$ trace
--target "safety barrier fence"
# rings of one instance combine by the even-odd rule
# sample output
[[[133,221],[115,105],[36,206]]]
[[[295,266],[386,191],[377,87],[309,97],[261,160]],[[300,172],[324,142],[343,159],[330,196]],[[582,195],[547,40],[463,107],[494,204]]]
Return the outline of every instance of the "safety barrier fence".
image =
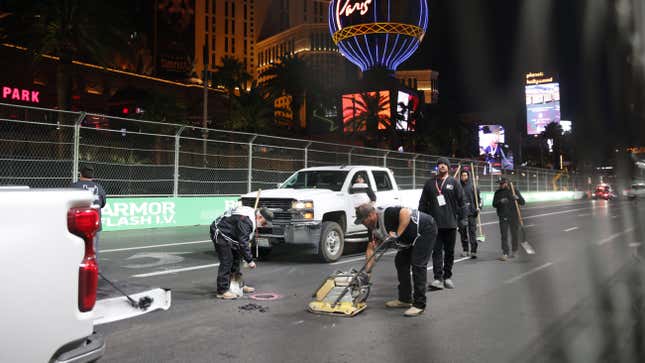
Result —
[[[91,163],[95,170],[95,178],[111,196],[134,196],[159,197],[239,195],[253,190],[272,188],[299,169],[307,167],[342,165],[365,165],[386,167],[392,170],[400,189],[420,189],[434,170],[438,156],[403,152],[354,146],[188,126],[180,123],[156,122],[81,112],[75,112],[5,104],[0,104],[0,185],[27,185],[33,187],[65,187],[77,179],[80,166]],[[586,178],[578,174],[563,174],[558,171],[532,168],[518,168],[509,175],[523,192],[539,192],[580,190],[586,187]],[[455,171],[458,165],[465,167],[472,165],[482,191],[495,191],[498,176],[491,172],[488,164],[475,160],[449,158]]]

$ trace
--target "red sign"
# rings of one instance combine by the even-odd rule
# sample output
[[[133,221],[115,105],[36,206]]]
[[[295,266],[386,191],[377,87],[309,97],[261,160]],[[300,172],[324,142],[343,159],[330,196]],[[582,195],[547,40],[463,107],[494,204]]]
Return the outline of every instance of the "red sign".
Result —
[[[39,96],[40,91],[28,90],[14,87],[6,86],[2,86],[2,98],[6,100],[21,101],[25,102],[36,103],[36,104],[40,103]]]

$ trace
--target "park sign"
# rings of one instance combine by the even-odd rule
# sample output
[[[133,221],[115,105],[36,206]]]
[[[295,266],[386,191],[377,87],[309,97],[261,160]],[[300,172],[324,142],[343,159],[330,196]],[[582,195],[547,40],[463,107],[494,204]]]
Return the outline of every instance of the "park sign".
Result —
[[[381,68],[390,71],[394,71],[416,51],[424,37],[428,27],[428,6],[426,0],[331,0],[329,10],[329,27],[333,40],[345,57],[364,71]]]
[[[1,87],[2,91],[2,100],[18,101],[36,104],[40,104],[40,91],[15,87],[11,85],[4,85]]]

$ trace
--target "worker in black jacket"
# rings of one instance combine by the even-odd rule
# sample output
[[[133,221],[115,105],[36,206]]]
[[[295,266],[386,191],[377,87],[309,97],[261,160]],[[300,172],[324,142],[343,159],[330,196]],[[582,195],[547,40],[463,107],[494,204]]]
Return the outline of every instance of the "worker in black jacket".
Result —
[[[250,244],[255,234],[256,226],[266,226],[273,218],[273,213],[264,207],[258,210],[249,207],[241,206],[236,208],[228,210],[210,225],[210,235],[220,262],[217,279],[217,298],[229,300],[236,299],[237,295],[230,291],[230,282],[233,275],[241,276],[240,267],[241,258],[245,260],[253,270],[256,266],[251,253]],[[256,290],[249,286],[243,286],[242,291],[246,293],[251,293]]]
[[[464,191],[464,198],[466,214],[468,223],[466,227],[460,229],[460,234],[462,246],[462,257],[466,257],[470,256],[473,260],[477,258],[477,248],[478,246],[476,237],[477,217],[481,208],[481,196],[479,190],[475,188],[469,171],[465,170],[461,172],[460,177],[461,184]],[[477,198],[475,198],[475,193],[477,194]]]
[[[505,261],[509,258],[515,257],[519,248],[518,234],[519,224],[519,216],[516,209],[515,200],[520,205],[524,205],[525,201],[520,192],[516,187],[514,196],[507,178],[503,177],[499,179],[499,189],[495,192],[493,200],[493,207],[497,209],[501,234],[501,241],[502,255],[498,260]],[[510,229],[512,241],[512,250],[509,251],[508,236],[509,229]]]
[[[451,279],[454,260],[454,249],[456,241],[456,233],[458,226],[462,226],[467,224],[464,205],[463,190],[459,182],[449,175],[450,164],[447,158],[439,158],[437,162],[438,174],[435,178],[431,178],[425,183],[419,203],[419,210],[430,215],[435,219],[438,229],[437,239],[433,249],[433,265],[434,279],[429,288],[433,290],[440,290],[444,287],[452,289],[454,285]]]
[[[399,282],[398,289],[398,299],[386,302],[386,308],[407,308],[403,315],[411,317],[420,315],[426,309],[426,295],[427,267],[432,251],[437,231],[436,224],[431,216],[422,212],[403,207],[388,207],[384,209],[376,208],[370,203],[366,203],[359,206],[356,210],[355,224],[363,224],[371,233],[370,243],[383,242],[388,236],[396,238],[395,247],[399,250],[395,257],[395,265]],[[368,263],[367,272],[371,270],[373,264]]]

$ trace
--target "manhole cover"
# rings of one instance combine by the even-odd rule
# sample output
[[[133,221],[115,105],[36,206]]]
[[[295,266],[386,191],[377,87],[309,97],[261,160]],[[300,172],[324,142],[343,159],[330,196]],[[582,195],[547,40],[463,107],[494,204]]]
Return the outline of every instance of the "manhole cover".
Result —
[[[280,299],[282,296],[276,293],[257,293],[255,294],[249,295],[249,298],[254,300],[263,301],[270,301]]]

